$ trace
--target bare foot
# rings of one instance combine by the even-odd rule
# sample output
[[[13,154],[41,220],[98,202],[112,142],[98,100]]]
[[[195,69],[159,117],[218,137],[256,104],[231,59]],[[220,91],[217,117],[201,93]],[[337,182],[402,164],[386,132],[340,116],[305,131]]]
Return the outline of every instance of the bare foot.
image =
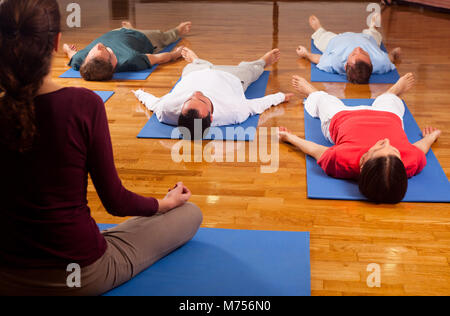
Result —
[[[131,29],[133,28],[132,24],[128,21],[122,21],[122,27],[126,28]]]
[[[441,134],[441,130],[437,129],[436,128],[427,126],[427,127],[424,128],[422,132],[424,138],[429,138],[434,144]]]
[[[310,84],[307,80],[302,77],[294,75],[292,81],[292,85],[296,91],[297,90],[302,96],[308,96],[312,93],[318,91],[315,87]]]
[[[180,36],[183,36],[187,34],[191,31],[192,23],[193,22],[187,21],[189,22],[184,22],[180,24],[177,28],[178,31]]]
[[[311,27],[314,31],[316,31],[320,28],[322,27],[320,21],[315,15],[311,15],[309,18],[309,23]]]
[[[399,61],[401,56],[402,51],[400,47],[396,47],[398,48],[394,48],[389,54],[389,57],[392,63],[395,63]]]
[[[261,59],[265,61],[266,67],[268,67],[274,64],[280,60],[281,53],[279,49],[273,49],[265,54]]]
[[[298,46],[298,48],[296,50],[298,56],[302,58],[306,58],[309,52],[308,51],[306,47],[302,46]]]
[[[187,62],[191,63],[195,60],[200,58],[190,49],[186,47],[185,46],[182,50],[181,54],[182,56]]]
[[[172,56],[172,61],[177,59],[181,57],[182,57],[182,52],[184,48],[184,46],[179,46],[181,47],[177,47],[174,51],[171,52]]]
[[[407,74],[403,76],[398,80],[396,84],[391,87],[388,91],[388,93],[392,93],[398,96],[399,96],[405,93],[412,88],[415,83],[415,79],[413,74],[411,73],[407,73]]]

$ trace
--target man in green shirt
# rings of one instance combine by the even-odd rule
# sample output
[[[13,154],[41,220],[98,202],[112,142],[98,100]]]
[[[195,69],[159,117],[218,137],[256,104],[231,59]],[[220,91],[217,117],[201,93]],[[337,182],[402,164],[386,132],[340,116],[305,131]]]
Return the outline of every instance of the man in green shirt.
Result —
[[[82,50],[78,51],[74,45],[64,44],[63,48],[65,52],[70,59],[69,65],[75,70],[80,71],[81,76],[88,81],[103,81],[112,79],[114,72],[140,71],[151,67],[156,64],[162,64],[172,61],[181,57],[181,51],[183,47],[179,47],[172,52],[166,53],[158,53],[168,45],[178,40],[180,37],[189,33],[191,28],[191,22],[184,22],[174,29],[165,32],[150,30],[137,30],[128,22],[122,22],[122,28],[111,31],[98,38]]]

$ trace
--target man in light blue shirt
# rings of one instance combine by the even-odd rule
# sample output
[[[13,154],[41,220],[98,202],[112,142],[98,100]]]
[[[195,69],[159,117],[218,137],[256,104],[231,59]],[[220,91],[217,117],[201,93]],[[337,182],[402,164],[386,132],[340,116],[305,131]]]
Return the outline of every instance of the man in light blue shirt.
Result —
[[[297,53],[300,57],[308,59],[312,62],[317,64],[318,68],[327,72],[341,74],[347,76],[347,80],[352,83],[367,84],[372,74],[381,74],[389,72],[395,69],[394,63],[399,57],[401,52],[401,48],[396,48],[389,54],[381,50],[382,35],[375,28],[376,20],[377,16],[374,16],[370,27],[361,33],[356,33],[346,32],[338,35],[334,33],[326,31],[321,25],[319,19],[314,15],[309,18],[310,25],[316,32],[311,36],[317,48],[324,53],[323,55],[310,53],[304,46],[297,47]]]

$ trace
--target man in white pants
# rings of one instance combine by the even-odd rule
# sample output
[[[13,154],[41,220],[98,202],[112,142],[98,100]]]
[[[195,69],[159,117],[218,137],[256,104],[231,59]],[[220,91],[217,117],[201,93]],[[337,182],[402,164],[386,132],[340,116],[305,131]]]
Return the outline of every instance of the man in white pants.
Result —
[[[184,68],[181,80],[171,92],[160,99],[140,90],[134,92],[137,98],[150,110],[154,112],[160,122],[168,124],[187,128],[193,137],[203,136],[205,130],[211,126],[220,126],[238,124],[247,120],[250,116],[263,113],[267,109],[278,104],[289,101],[293,94],[278,93],[255,99],[246,99],[245,92],[248,87],[262,75],[264,68],[270,66],[278,61],[280,57],[280,51],[275,49],[268,52],[258,60],[251,62],[243,62],[236,66],[216,66],[209,62],[201,59],[191,49],[183,48],[182,55],[189,64]],[[195,133],[195,120],[201,121],[201,133]]]
[[[395,69],[394,63],[399,57],[401,52],[401,48],[395,48],[389,55],[381,49],[382,36],[375,28],[377,19],[380,15],[375,15],[371,22],[371,26],[360,33],[345,32],[339,35],[325,30],[316,16],[312,15],[309,19],[310,25],[315,32],[312,36],[315,45],[324,55],[313,54],[307,50],[304,46],[300,46],[296,49],[299,57],[305,58],[316,64],[319,69],[328,72],[346,75],[349,82],[353,83],[364,84],[368,83],[372,74],[381,74],[389,72]]]
[[[414,76],[409,72],[386,92],[377,98],[372,106],[364,106],[348,107],[339,99],[315,88],[303,78],[294,75],[293,86],[302,96],[306,96],[305,109],[313,117],[320,118],[322,133],[334,146],[329,148],[298,137],[292,134],[284,127],[280,128],[280,140],[290,143],[305,153],[315,158],[325,173],[332,177],[358,180],[360,192],[370,200],[379,203],[397,203],[402,200],[406,192],[409,178],[419,173],[427,165],[425,156],[442,131],[429,127],[423,130],[423,139],[413,144],[410,143],[403,129],[403,118],[405,107],[399,96],[408,91],[415,84]]]

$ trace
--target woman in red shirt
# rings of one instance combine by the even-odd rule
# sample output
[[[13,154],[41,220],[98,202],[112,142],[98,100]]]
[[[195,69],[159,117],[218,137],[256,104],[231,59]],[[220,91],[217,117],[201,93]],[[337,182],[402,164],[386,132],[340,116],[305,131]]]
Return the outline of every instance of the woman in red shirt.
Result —
[[[118,176],[114,163],[113,152],[104,104],[94,92],[81,88],[65,88],[52,81],[50,73],[53,52],[57,51],[60,39],[60,13],[56,0],[2,0],[0,4],[0,171],[2,178],[0,185],[0,217],[2,225],[0,238],[0,295],[100,295],[129,280],[161,258],[187,242],[195,235],[202,221],[201,211],[194,205],[187,202],[192,194],[180,181],[162,200],[138,195],[125,189]],[[88,172],[106,211],[117,216],[137,216],[111,229],[101,233],[90,213],[87,200]],[[75,278],[77,270],[81,279]]]
[[[293,144],[305,153],[314,157],[325,172],[332,177],[348,179],[358,179],[360,192],[370,200],[377,203],[398,203],[403,199],[407,189],[408,179],[422,171],[426,164],[426,159],[425,155],[442,131],[432,128],[424,128],[423,133],[423,139],[413,144],[409,142],[403,128],[404,105],[399,96],[408,91],[414,84],[414,74],[408,73],[386,92],[378,97],[371,106],[361,106],[351,107],[345,106],[341,100],[315,88],[303,78],[294,75],[293,82],[294,88],[307,98],[305,105],[305,109],[311,116],[320,118],[323,135],[335,146],[329,148],[300,138],[288,132],[286,128],[280,128],[280,140]]]

